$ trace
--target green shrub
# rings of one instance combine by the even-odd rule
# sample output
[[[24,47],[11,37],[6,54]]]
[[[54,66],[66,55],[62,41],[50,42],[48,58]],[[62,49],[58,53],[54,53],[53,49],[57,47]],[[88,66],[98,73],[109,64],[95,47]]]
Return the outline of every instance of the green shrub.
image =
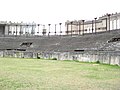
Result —
[[[52,58],[52,60],[57,60],[57,58]]]
[[[40,57],[37,57],[37,59],[40,59]]]
[[[115,64],[115,66],[120,66],[117,64]]]
[[[74,60],[72,61],[79,62],[79,60],[78,60]]]
[[[100,61],[96,61],[96,63],[100,64]]]

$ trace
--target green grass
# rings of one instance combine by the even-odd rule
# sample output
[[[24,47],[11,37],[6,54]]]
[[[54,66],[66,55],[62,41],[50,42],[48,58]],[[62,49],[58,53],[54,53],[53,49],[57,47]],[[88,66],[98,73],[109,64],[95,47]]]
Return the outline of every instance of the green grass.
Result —
[[[106,65],[91,63],[84,63],[72,61],[64,61],[50,60],[32,59],[27,59],[9,58],[0,58],[0,90],[120,90],[120,66]]]

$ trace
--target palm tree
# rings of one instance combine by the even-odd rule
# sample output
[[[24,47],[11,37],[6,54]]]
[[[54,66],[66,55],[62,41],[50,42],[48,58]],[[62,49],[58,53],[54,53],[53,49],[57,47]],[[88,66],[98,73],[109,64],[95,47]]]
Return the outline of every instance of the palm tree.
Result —
[[[50,34],[50,28],[51,24],[48,24],[49,28],[48,37]]]
[[[60,27],[60,37],[62,32],[61,30],[61,27],[62,23],[59,23]]]
[[[83,36],[84,34],[84,24],[85,20],[82,20],[83,26]]]

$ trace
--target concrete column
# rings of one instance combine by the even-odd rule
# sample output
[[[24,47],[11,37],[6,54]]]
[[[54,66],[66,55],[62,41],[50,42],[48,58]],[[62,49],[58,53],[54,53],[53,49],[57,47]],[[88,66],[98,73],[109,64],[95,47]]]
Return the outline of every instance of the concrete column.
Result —
[[[120,16],[119,19],[119,27],[118,27],[120,30]]]
[[[13,34],[15,35],[16,27],[17,26],[13,26],[14,28]]]
[[[3,28],[4,30],[4,35],[9,35],[9,25],[5,25],[5,28]]]
[[[83,23],[82,27],[83,25],[82,30],[83,30],[82,35],[84,35],[84,30],[85,24],[85,20],[82,20],[82,25]]]
[[[79,25],[79,30],[78,28],[79,32],[79,36],[81,33],[81,27],[80,23],[81,25],[80,21],[78,27]]]
[[[110,22],[110,30],[112,30],[112,19]]]
[[[116,17],[116,29],[118,29],[117,24],[118,22],[117,21],[118,19]]]
[[[120,25],[119,21],[119,17],[117,20],[117,29],[119,29]]]
[[[56,23],[55,25],[55,32],[54,32],[56,36]]]
[[[67,22],[67,36],[69,33],[69,24]]]
[[[94,26],[94,24],[93,26],[94,22],[92,19],[92,32],[93,34]]]
[[[22,33],[22,25],[20,25],[20,37]]]
[[[9,36],[10,25],[8,25],[8,34]]]
[[[114,30],[114,20],[112,20],[112,30]]]
[[[95,34],[97,32],[97,28],[96,21],[97,18],[93,18],[95,19],[95,24],[94,22],[95,26]]]
[[[118,18],[117,24],[117,28],[120,29],[120,18]]]
[[[17,35],[18,29],[18,25],[16,25],[16,37]]]

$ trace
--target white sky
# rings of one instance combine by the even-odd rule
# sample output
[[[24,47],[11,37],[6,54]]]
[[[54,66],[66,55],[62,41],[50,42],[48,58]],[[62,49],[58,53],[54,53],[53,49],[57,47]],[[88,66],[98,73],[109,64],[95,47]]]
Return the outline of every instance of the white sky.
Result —
[[[5,21],[22,22],[20,21],[27,22],[31,22],[33,21],[37,23],[46,24],[50,23],[53,24],[61,22],[63,23],[67,20],[74,20],[85,19],[90,20],[94,18],[94,17],[98,17],[103,15],[107,13],[111,13],[120,12],[120,0],[0,0],[0,21]]]

